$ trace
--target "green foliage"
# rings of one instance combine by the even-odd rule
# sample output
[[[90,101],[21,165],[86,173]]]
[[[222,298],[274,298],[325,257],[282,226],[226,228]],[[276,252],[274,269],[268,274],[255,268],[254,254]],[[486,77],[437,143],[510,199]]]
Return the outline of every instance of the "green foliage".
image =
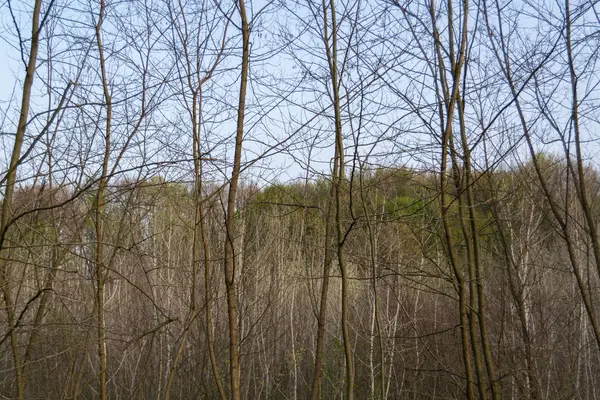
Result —
[[[385,211],[389,218],[394,218],[407,217],[421,215],[426,211],[427,203],[422,199],[404,195],[400,195],[385,203]]]

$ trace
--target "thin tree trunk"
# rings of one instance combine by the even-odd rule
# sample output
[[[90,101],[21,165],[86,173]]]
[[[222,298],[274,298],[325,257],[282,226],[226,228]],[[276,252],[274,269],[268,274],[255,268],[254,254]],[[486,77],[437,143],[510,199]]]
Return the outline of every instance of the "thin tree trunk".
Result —
[[[453,119],[456,106],[459,96],[461,70],[465,59],[468,21],[468,0],[464,1],[465,7],[463,11],[462,34],[458,58],[455,58],[453,24],[451,12],[448,17],[449,25],[449,55],[452,66],[452,88],[447,80],[443,59],[443,53],[437,28],[434,2],[431,0],[429,6],[431,21],[433,25],[433,36],[438,66],[438,73],[443,92],[443,98],[438,93],[440,121],[442,126],[442,149],[440,176],[441,206],[441,214],[449,260],[455,277],[455,283],[459,298],[459,314],[461,330],[462,350],[466,379],[466,390],[467,398],[471,400],[475,398],[473,386],[473,372],[469,347],[469,323],[465,279],[459,266],[454,243],[453,230],[449,216],[450,205],[447,189],[447,174],[448,154],[452,138]],[[446,108],[444,121],[443,103],[441,99],[444,99]],[[448,1],[448,9],[452,10],[452,2]]]
[[[204,263],[205,305],[206,327],[207,344],[209,352],[209,356],[213,378],[221,400],[225,400],[226,396],[215,355],[214,345],[212,315],[212,294],[210,270],[210,257],[209,244],[205,224],[203,201],[201,199],[199,203],[200,225],[204,255]],[[200,193],[202,190],[200,187]]]
[[[463,155],[464,185],[466,193],[468,216],[470,232],[463,228],[464,233],[470,260],[471,280],[471,290],[476,292],[477,314],[481,344],[483,351],[483,355],[486,368],[491,387],[492,399],[499,400],[498,388],[494,364],[492,358],[491,349],[487,327],[485,304],[485,297],[483,285],[483,278],[481,275],[481,259],[479,245],[478,220],[476,212],[472,186],[473,184],[471,164],[471,155],[466,134],[466,126],[464,116],[464,103],[460,96],[458,102],[459,106],[458,108]],[[461,225],[463,220],[461,215]]]
[[[26,73],[23,85],[20,113],[12,152],[9,166],[6,176],[6,184],[4,192],[0,222],[0,284],[7,318],[8,328],[10,332],[10,340],[17,391],[17,396],[20,400],[24,399],[25,382],[23,377],[15,322],[15,313],[10,284],[10,278],[6,259],[2,254],[5,250],[5,243],[7,239],[7,233],[12,215],[12,201],[15,188],[18,167],[20,163],[21,152],[28,120],[31,94],[35,73],[39,43],[40,19],[42,0],[35,0],[33,7],[30,50],[26,68]]]
[[[532,343],[526,307],[526,297],[525,290],[520,273],[513,255],[513,245],[510,240],[512,235],[506,235],[505,230],[500,213],[494,205],[490,209],[497,228],[508,277],[509,288],[514,301],[520,325],[520,331],[525,353],[527,389],[529,394],[529,398],[535,400],[540,398],[538,381],[532,350]],[[525,259],[522,264],[526,266],[529,252],[528,243],[525,243]],[[526,237],[526,241],[528,241],[532,220],[529,218]],[[492,191],[492,199],[499,197]],[[530,213],[533,214],[533,206]]]
[[[235,228],[236,194],[241,166],[242,144],[244,129],[245,105],[249,63],[249,29],[244,0],[238,0],[237,5],[241,20],[242,42],[242,56],[239,99],[237,114],[237,122],[234,155],[232,173],[229,186],[225,227],[226,231],[226,242],[224,248],[224,270],[228,311],[228,321],[230,341],[230,385],[232,400],[240,400],[240,370],[239,349],[240,343],[238,327],[238,306],[235,277],[235,257]]]
[[[332,184],[336,187],[334,199],[335,199],[337,244],[337,254],[342,284],[341,303],[342,313],[341,320],[343,341],[346,363],[346,400],[352,400],[354,395],[354,367],[348,323],[348,270],[345,262],[343,249],[345,237],[342,220],[342,192],[345,178],[344,169],[345,169],[340,100],[340,91],[338,79],[337,52],[337,25],[336,12],[334,0],[329,0],[329,10],[331,14],[331,47],[329,43],[330,37],[328,27],[327,5],[323,0],[323,20],[324,26],[323,39],[326,51],[332,88],[335,125],[335,150],[334,157],[337,161],[337,169],[333,169]]]
[[[385,393],[385,373],[384,356],[383,339],[381,329],[381,319],[379,309],[379,302],[376,277],[377,278],[376,264],[377,260],[377,249],[370,216],[366,204],[366,199],[364,194],[363,175],[362,169],[359,176],[360,182],[360,192],[362,205],[366,223],[369,242],[369,250],[371,269],[371,287],[373,294],[374,301],[373,302],[373,322],[376,329],[374,334],[377,335],[379,354],[381,362],[380,369],[380,379],[379,383],[380,397],[384,399]],[[375,389],[374,378],[372,375],[372,398],[374,398]],[[374,372],[372,367],[372,373],[373,375]],[[371,355],[373,351],[371,347]],[[372,362],[372,354],[371,356],[371,364]]]
[[[109,92],[103,47],[101,36],[101,30],[104,17],[105,7],[105,0],[100,0],[100,7],[98,19],[95,29],[101,73],[101,78],[106,111],[104,154],[102,165],[102,170],[98,185],[95,208],[96,238],[96,295],[97,339],[97,347],[100,369],[98,374],[100,398],[102,400],[106,400],[107,396],[106,377],[107,360],[105,334],[104,297],[104,266],[103,253],[104,249],[103,244],[103,219],[102,212],[104,204],[104,195],[107,184],[107,176],[111,142],[111,119],[112,113],[111,96]]]

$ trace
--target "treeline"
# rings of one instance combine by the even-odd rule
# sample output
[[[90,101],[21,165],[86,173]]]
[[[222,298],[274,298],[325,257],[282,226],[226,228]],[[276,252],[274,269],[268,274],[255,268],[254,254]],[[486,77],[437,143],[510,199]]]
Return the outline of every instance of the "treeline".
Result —
[[[439,174],[392,168],[354,171],[343,195],[343,248],[348,275],[348,323],[355,378],[354,394],[359,398],[459,398],[464,396],[464,355],[461,345],[461,307],[466,304],[466,333],[477,385],[495,385],[499,398],[526,398],[531,392],[542,398],[594,398],[599,385],[596,374],[600,365],[590,314],[586,313],[584,299],[598,305],[598,280],[581,211],[569,210],[567,167],[562,161],[540,156],[545,177],[559,208],[572,220],[571,236],[566,239],[551,214],[549,201],[540,193],[532,162],[504,171],[475,173],[471,191],[476,204],[470,218],[464,215],[453,188],[447,218],[454,248],[448,249],[440,207]],[[108,187],[103,216],[106,232],[104,239],[104,301],[108,392],[115,398],[162,398],[168,390],[174,398],[215,398],[220,395],[211,368],[211,350],[220,376],[227,377],[228,313],[222,276],[225,229],[222,216],[225,192],[217,185],[206,186],[202,194],[201,235],[194,235],[195,194],[192,186],[156,178],[146,181],[122,181]],[[313,182],[275,184],[263,187],[242,183],[236,199],[235,269],[239,310],[241,394],[244,398],[307,398],[311,390],[325,251],[335,253],[336,243],[325,246],[329,181],[322,179]],[[97,363],[96,308],[94,197],[89,191],[74,198],[68,189],[37,186],[15,192],[16,211],[25,214],[5,239],[7,273],[15,317],[16,343],[9,343],[9,331],[2,332],[2,395],[9,397],[16,392],[11,350],[20,352],[26,398],[96,398]],[[344,389],[344,350],[340,324],[341,282],[336,256],[332,255],[324,340],[322,398],[340,398]],[[496,380],[490,381],[483,352],[489,350]],[[469,251],[475,235],[478,239],[476,272]],[[574,247],[574,265],[568,260],[569,241]],[[464,227],[465,221],[476,224],[475,234]],[[482,320],[486,320],[486,336],[481,335]]]

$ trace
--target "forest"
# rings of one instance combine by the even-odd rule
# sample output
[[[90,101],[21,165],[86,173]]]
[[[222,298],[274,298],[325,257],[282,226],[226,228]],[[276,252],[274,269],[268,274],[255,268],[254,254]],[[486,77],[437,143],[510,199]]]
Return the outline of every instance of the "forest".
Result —
[[[600,3],[593,0],[1,0],[0,5],[0,255],[0,399],[44,399],[346,399],[600,399],[600,167]]]

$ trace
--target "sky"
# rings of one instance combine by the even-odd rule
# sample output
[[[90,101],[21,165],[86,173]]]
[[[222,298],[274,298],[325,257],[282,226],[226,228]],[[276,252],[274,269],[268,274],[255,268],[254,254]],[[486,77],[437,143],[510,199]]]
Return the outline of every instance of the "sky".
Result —
[[[405,3],[411,12],[408,16],[380,1],[364,0],[339,4],[338,14],[344,13],[342,4],[350,7],[339,22],[339,53],[342,84],[343,126],[348,161],[355,151],[372,165],[405,166],[422,169],[439,168],[439,129],[432,77],[426,61],[434,56],[427,34],[432,26],[412,15],[427,16],[424,2]],[[245,178],[259,185],[304,178],[310,164],[309,179],[330,172],[333,149],[333,123],[328,72],[324,56],[320,2],[248,2],[252,20],[250,82],[247,100],[244,161],[251,163]],[[161,170],[175,179],[190,179],[191,126],[187,108],[190,98],[185,75],[185,60],[181,32],[187,27],[189,48],[204,48],[208,51],[188,55],[201,58],[200,71],[203,75],[213,63],[225,26],[222,11],[212,7],[208,12],[200,13],[201,2],[186,1],[182,12],[173,1],[170,12],[164,1],[151,0],[115,3],[110,1],[103,31],[115,111],[113,157],[117,156],[140,112],[143,55],[150,53],[147,75],[149,117],[144,120],[120,164],[121,170],[135,170],[142,163],[164,164],[176,160],[181,161]],[[92,30],[98,3],[57,1],[48,28],[56,34],[51,41],[44,40],[40,52],[31,115],[54,108],[69,79],[79,83],[69,94],[68,106],[61,115],[61,125],[40,142],[21,172],[24,180],[44,171],[44,145],[53,146],[59,173],[65,181],[84,171],[87,179],[97,174],[103,134],[100,122],[105,114],[98,76],[98,59]],[[489,47],[482,16],[473,9],[469,27],[474,50],[469,53],[468,84],[468,128],[476,167],[483,168],[486,158],[498,159],[509,153],[506,164],[528,159],[518,132],[518,118]],[[205,171],[216,181],[228,178],[239,86],[239,36],[234,13],[225,36],[226,49],[213,77],[203,87],[203,151],[216,160]],[[527,115],[534,127],[539,151],[562,152],[558,137],[569,132],[569,83],[560,46],[558,53],[521,94]],[[507,1],[502,28],[509,35],[516,80],[523,80],[560,32],[560,7],[554,2],[531,3]],[[577,17],[576,39],[591,38],[577,43],[577,61],[581,68],[580,81],[582,120],[586,141],[585,156],[595,166],[598,161],[598,66],[598,33],[593,6]],[[0,75],[1,161],[4,170],[12,148],[12,135],[19,109],[19,95],[24,72],[19,53],[17,32],[6,1],[0,7]],[[22,37],[28,38],[31,7],[28,1],[12,1],[13,13]],[[47,113],[34,119],[27,132],[33,136],[43,128]],[[545,115],[539,114],[537,99],[548,94]],[[442,17],[438,24],[443,38],[447,28]],[[52,96],[44,85],[51,76]],[[534,7],[545,7],[539,16],[533,14]]]

